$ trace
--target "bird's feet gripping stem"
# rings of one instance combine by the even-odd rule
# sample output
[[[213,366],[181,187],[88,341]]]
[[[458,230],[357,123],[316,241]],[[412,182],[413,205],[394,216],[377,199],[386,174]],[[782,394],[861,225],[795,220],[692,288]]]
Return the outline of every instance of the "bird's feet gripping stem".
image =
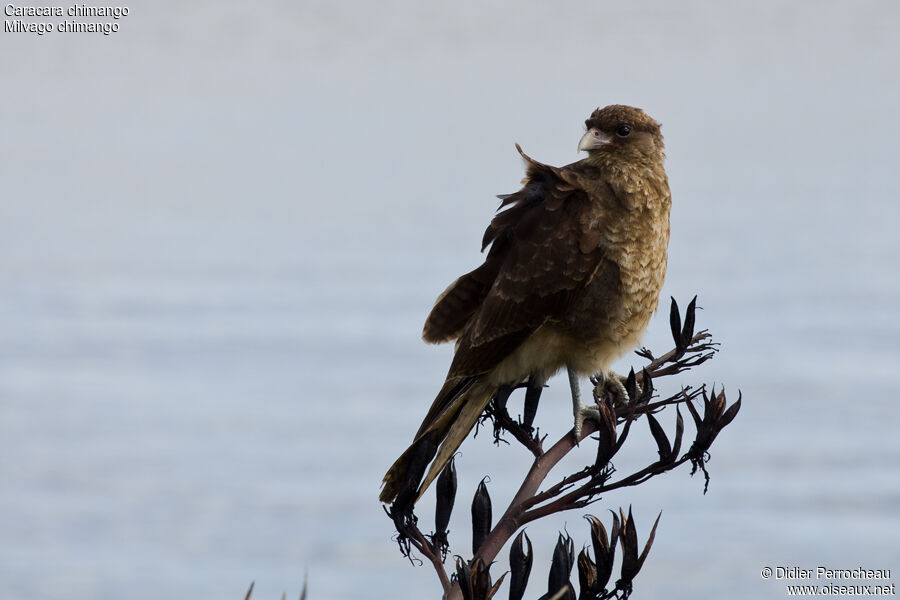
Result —
[[[573,403],[574,423],[573,431],[576,443],[580,440],[582,427],[585,419],[591,419],[599,423],[603,421],[599,410],[595,405],[587,406],[582,402],[577,373],[570,367],[567,368]]]
[[[595,397],[610,397],[614,407],[622,406],[628,403],[631,398],[625,386],[627,378],[611,371],[600,372],[591,377],[591,381],[600,392],[599,395],[595,393]],[[640,386],[636,385],[637,394],[640,395],[641,391]]]
[[[583,424],[586,419],[591,419],[599,423],[603,422],[601,414],[596,405],[585,405],[582,401],[577,374],[571,368],[567,368],[573,401],[574,425],[574,432],[576,443],[580,438]],[[612,371],[600,373],[591,378],[592,382],[603,391],[604,395],[610,395],[614,406],[621,406],[628,403],[630,396],[624,385],[625,378]]]

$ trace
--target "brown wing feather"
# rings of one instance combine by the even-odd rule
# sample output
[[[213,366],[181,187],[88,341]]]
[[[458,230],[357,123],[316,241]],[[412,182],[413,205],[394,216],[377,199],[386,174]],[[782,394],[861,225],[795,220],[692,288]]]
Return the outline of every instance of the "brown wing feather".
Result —
[[[432,310],[426,320],[423,331],[423,339],[430,343],[442,343],[458,338],[466,324],[481,304],[488,292],[496,274],[496,267],[489,261],[473,271],[457,279],[438,297]]]
[[[491,290],[500,271],[508,261],[508,255],[516,250],[515,237],[527,234],[529,230],[534,228],[544,211],[555,212],[563,206],[563,202],[572,196],[585,193],[561,178],[559,169],[535,161],[523,153],[520,147],[515,145],[526,162],[526,185],[517,193],[499,196],[502,211],[497,214],[486,229],[482,243],[482,250],[493,244],[484,264],[453,282],[437,299],[433,308],[426,320],[422,338],[429,343],[441,343],[458,338],[471,318],[479,309]],[[552,226],[552,223],[545,223],[544,227]],[[542,248],[531,248],[539,252]]]
[[[497,215],[485,233],[484,244],[492,244],[489,257],[499,262],[497,273],[483,300],[464,327],[450,371],[450,376],[474,376],[488,372],[511,353],[539,327],[549,321],[562,319],[584,293],[585,288],[606,258],[598,239],[583,228],[584,215],[591,210],[591,201],[586,192],[565,180],[559,170],[532,161],[529,165],[529,178],[524,188],[504,201],[509,207]]]

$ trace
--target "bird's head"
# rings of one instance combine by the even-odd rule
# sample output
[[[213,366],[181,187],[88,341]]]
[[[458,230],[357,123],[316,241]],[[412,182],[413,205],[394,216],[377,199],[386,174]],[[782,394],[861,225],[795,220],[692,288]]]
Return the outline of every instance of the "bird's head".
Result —
[[[578,151],[587,151],[591,157],[600,159],[616,157],[638,159],[654,159],[662,157],[663,147],[663,140],[659,124],[641,109],[623,105],[612,105],[596,109],[585,122],[587,130],[580,140],[578,146]]]

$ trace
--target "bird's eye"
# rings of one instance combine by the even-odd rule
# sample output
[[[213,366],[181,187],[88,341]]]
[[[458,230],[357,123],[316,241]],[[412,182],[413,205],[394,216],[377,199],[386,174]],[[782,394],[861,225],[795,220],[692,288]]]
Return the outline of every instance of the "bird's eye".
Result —
[[[626,137],[630,134],[631,130],[630,126],[626,125],[627,124],[623,124],[618,126],[616,130],[616,134],[620,137]]]

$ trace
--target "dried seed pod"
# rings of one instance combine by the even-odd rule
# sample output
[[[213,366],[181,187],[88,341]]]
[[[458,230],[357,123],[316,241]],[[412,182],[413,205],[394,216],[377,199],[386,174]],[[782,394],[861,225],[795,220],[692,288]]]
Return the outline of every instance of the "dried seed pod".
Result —
[[[603,524],[596,516],[586,514],[585,518],[589,521],[591,528],[591,541],[595,560],[597,585],[599,589],[605,588],[611,575],[615,555],[615,551],[617,540],[614,538],[610,540]],[[613,531],[614,536],[617,535],[617,527]]]
[[[652,398],[654,390],[653,382],[652,378],[644,367],[642,370],[642,384],[640,397],[638,399],[638,404],[647,404]]]
[[[472,549],[473,555],[478,553],[479,548],[490,531],[492,519],[492,511],[491,500],[485,484],[484,478],[480,483],[477,489],[473,499],[471,511],[472,515]]]
[[[696,409],[693,405],[693,401],[688,399],[685,403],[693,419],[695,426],[699,430],[703,424],[703,420],[699,415]],[[703,392],[704,398],[706,393],[704,388]]]
[[[680,313],[678,305],[674,297],[671,297],[670,314],[670,327],[672,335],[676,348],[676,356],[683,354],[685,347],[682,338],[682,326]]]
[[[624,384],[624,386],[629,398],[629,401],[633,402],[637,397],[637,385],[635,373],[633,368],[631,368]]]
[[[533,561],[532,545],[527,535],[524,531],[519,533],[513,542],[510,551],[510,585],[509,600],[522,600],[527,585],[531,570]]]
[[[679,453],[681,448],[682,441],[684,430],[684,421],[679,408],[676,404],[676,426],[675,439],[672,450],[672,455],[677,459]]]
[[[472,569],[468,562],[457,556],[456,559],[456,578],[459,585],[464,600],[474,600],[471,581],[472,579]]]
[[[572,540],[568,535],[564,536],[561,532],[554,550],[548,580],[548,593],[551,597],[567,586],[571,591],[571,598],[574,600],[574,589],[571,584],[570,580],[570,576],[574,561],[574,545]],[[566,593],[562,598],[570,598],[569,593]]]
[[[612,458],[617,449],[616,418],[613,410],[605,401],[601,401],[596,404],[602,418],[602,423],[598,424],[598,449],[595,461],[595,467],[602,468],[606,466]]]
[[[492,595],[492,585],[489,570],[490,565],[485,565],[481,558],[476,558],[473,563],[470,578],[470,582],[473,600],[488,600]]]
[[[436,498],[435,527],[436,535],[442,535],[445,540],[450,517],[454,506],[457,489],[457,475],[455,467],[455,459],[451,458],[447,465],[443,469],[436,483]]]
[[[723,413],[718,423],[720,430],[732,422],[734,418],[735,418],[741,407],[742,394],[739,390],[739,397],[737,401]],[[724,388],[721,395],[724,402]]]
[[[712,390],[708,397],[705,387],[702,394],[704,405],[704,413],[701,418],[692,402],[686,402],[697,429],[696,438],[689,452],[694,459],[702,458],[709,448],[720,431],[734,419],[740,409],[741,403],[741,395],[737,402],[726,410],[725,407],[727,403],[724,388],[718,395]]]
[[[647,414],[647,419],[650,430],[657,444],[660,463],[667,463],[673,461],[672,452],[672,448],[664,430],[655,417],[651,414]]]
[[[697,298],[696,294],[689,304],[686,310],[684,325],[681,332],[682,345],[685,347],[689,346],[694,334],[696,302]]]
[[[597,568],[595,563],[589,558],[586,547],[578,554],[577,563],[579,579],[579,588],[580,590],[579,597],[584,599],[596,597],[598,591],[597,586]]]
[[[623,557],[620,582],[616,586],[622,584],[630,589],[631,583],[642,567],[654,540],[661,513],[657,518],[642,552],[638,555],[637,528],[630,508],[626,519],[620,508],[623,524],[620,540],[622,545]]]

